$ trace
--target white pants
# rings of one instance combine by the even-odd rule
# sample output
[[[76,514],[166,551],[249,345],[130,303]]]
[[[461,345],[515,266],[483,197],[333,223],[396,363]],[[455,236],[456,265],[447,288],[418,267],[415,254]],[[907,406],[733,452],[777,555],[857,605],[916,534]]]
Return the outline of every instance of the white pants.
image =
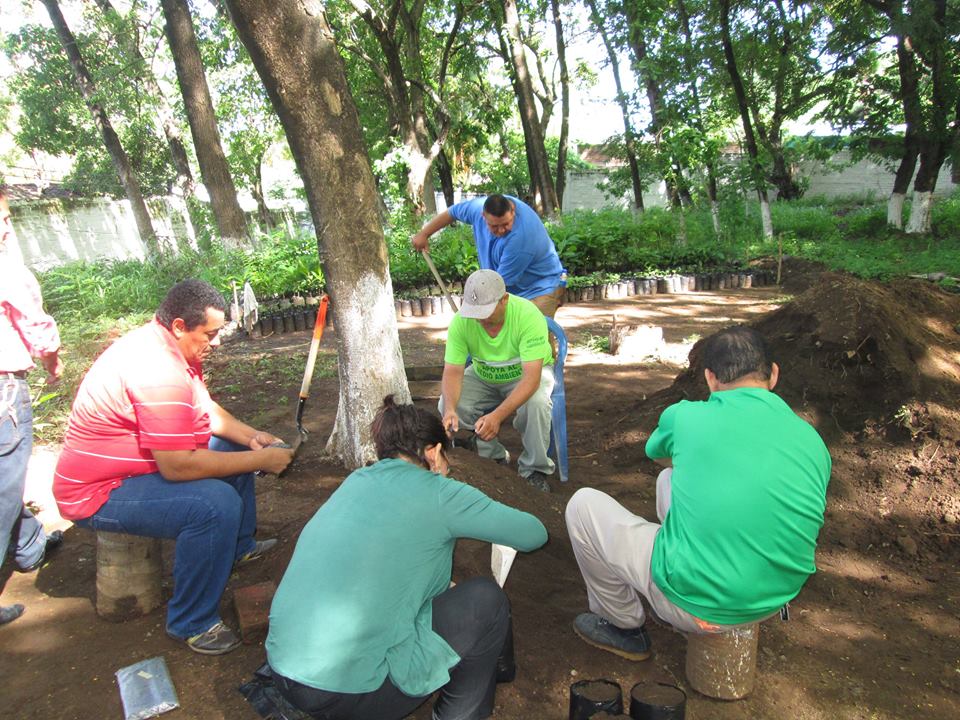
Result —
[[[622,629],[641,627],[645,621],[645,613],[640,596],[645,597],[657,618],[681,632],[708,633],[729,630],[731,626],[719,626],[699,619],[672,603],[654,583],[651,573],[651,558],[655,539],[661,525],[634,515],[608,495],[592,488],[582,488],[575,493],[568,503],[565,515],[567,528],[575,556],[586,585],[589,609]],[[662,470],[657,479],[657,514],[661,524],[670,508],[670,483],[672,469]]]

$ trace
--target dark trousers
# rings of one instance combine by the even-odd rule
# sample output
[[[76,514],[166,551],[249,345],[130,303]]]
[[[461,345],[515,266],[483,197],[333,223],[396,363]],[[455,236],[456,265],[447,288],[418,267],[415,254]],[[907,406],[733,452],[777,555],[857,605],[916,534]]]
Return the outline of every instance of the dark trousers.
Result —
[[[507,636],[511,629],[509,601],[501,588],[490,578],[472,578],[442,593],[433,600],[433,628],[460,656],[461,660],[450,672],[451,680],[441,688],[433,710],[433,720],[480,720],[493,714],[497,660],[506,643]],[[318,720],[399,720],[410,714],[430,696],[414,697],[406,695],[394,686],[388,676],[380,688],[371,692],[356,694],[329,692],[304,685],[275,673],[276,686],[283,696],[295,706]]]

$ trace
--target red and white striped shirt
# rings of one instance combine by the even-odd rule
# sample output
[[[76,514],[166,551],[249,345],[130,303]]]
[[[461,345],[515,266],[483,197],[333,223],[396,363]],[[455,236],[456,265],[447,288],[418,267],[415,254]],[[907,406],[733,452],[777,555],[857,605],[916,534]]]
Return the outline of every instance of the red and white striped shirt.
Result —
[[[20,263],[10,258],[6,252],[0,252],[0,372],[18,372],[32,369],[34,365],[32,357],[39,357],[57,351],[60,346],[60,339],[54,319],[44,312],[40,288],[33,274]]]
[[[82,382],[72,409],[62,451],[55,471],[53,491],[62,517],[73,520],[91,517],[107,500],[110,492],[127,478],[157,472],[152,450],[190,450],[207,447],[211,434],[209,412],[210,397],[203,380],[202,368],[185,360],[170,332],[154,320],[119,339],[98,358]]]

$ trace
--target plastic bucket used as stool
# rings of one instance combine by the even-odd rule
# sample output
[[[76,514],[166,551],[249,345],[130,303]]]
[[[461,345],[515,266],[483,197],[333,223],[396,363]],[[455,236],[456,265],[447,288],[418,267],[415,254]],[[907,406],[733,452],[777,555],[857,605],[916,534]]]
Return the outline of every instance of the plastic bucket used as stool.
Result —
[[[569,720],[586,720],[604,712],[614,715],[621,714],[623,710],[622,697],[622,691],[617,683],[604,679],[578,681],[570,686]]]
[[[681,689],[674,685],[665,683],[645,682],[637,682],[630,691],[630,702],[629,711],[631,720],[684,720],[686,695]]]
[[[713,634],[689,634],[687,640],[686,675],[691,687],[698,692],[717,699],[736,700],[747,696],[754,687],[756,672],[756,658],[758,643],[758,625],[754,623],[721,633]]]

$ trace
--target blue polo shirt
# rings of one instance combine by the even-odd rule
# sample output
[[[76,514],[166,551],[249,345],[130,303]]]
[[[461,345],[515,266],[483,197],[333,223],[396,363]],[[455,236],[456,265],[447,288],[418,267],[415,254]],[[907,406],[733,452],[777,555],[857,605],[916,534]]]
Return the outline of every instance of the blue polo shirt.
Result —
[[[551,293],[560,285],[563,269],[554,244],[540,218],[532,208],[514,196],[505,196],[515,204],[515,220],[510,232],[501,237],[497,237],[491,233],[483,217],[483,208],[486,198],[482,197],[460,202],[450,207],[449,212],[454,219],[472,226],[481,269],[492,269],[501,275],[509,293],[528,299]]]

